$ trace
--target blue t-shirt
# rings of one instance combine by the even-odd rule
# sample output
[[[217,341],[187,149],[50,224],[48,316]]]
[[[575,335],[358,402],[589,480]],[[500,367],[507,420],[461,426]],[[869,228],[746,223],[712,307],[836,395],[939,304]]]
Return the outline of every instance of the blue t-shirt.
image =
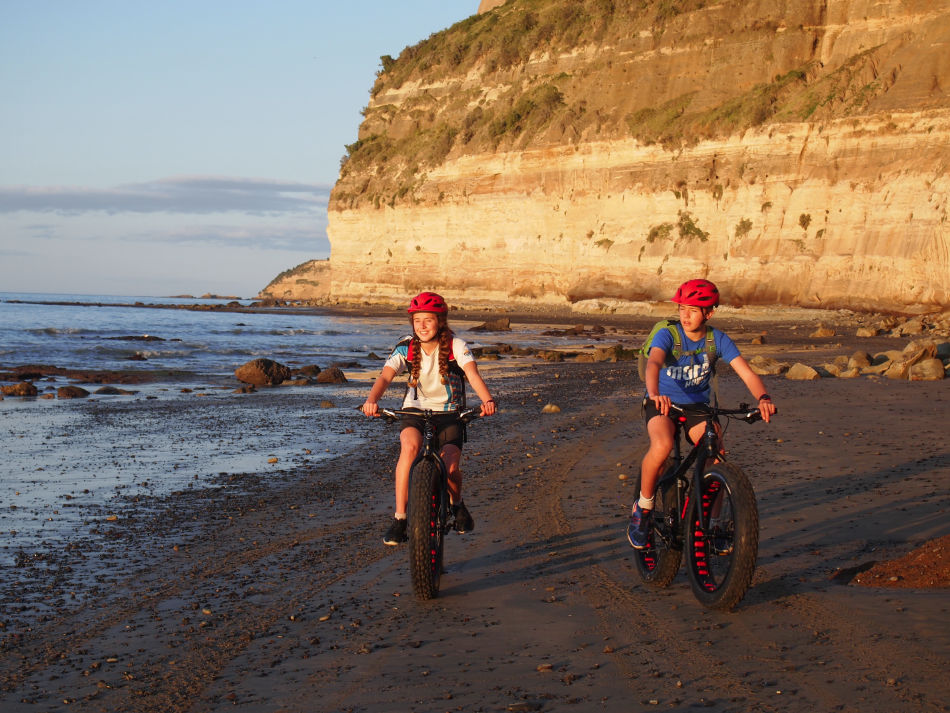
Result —
[[[667,396],[675,403],[708,403],[710,399],[710,385],[712,370],[708,353],[703,352],[691,355],[683,354],[675,365],[666,364],[660,369],[659,384],[659,394]],[[717,357],[728,363],[741,355],[732,339],[720,330],[713,328]],[[649,348],[658,347],[669,355],[673,349],[673,338],[668,329],[661,329],[654,336]],[[687,338],[681,325],[676,324],[681,340],[681,349],[684,353],[703,348],[705,344],[705,326],[703,330],[703,337],[696,342]]]

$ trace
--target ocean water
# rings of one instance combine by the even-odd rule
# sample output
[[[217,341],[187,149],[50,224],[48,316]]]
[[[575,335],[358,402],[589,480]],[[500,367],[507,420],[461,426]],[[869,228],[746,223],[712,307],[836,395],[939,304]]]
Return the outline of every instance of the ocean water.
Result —
[[[326,316],[285,311],[248,313],[125,306],[139,302],[146,305],[224,304],[228,301],[158,298],[0,293],[0,366],[43,364],[66,368],[101,370],[142,368],[193,372],[198,378],[216,380],[232,376],[236,367],[254,358],[268,357],[289,365],[317,364],[325,366],[333,362],[364,358],[371,352],[383,353],[406,328],[395,320]],[[134,341],[121,338],[148,335],[161,339],[153,341]],[[145,357],[146,361],[131,361],[134,356]]]
[[[211,304],[215,301],[172,298],[0,293],[0,372],[28,363],[83,370],[157,370],[177,372],[166,382],[117,386],[136,393],[73,399],[8,397],[0,402],[0,451],[5,455],[0,474],[0,565],[21,561],[39,547],[53,548],[82,532],[101,526],[122,504],[141,496],[164,496],[173,491],[210,485],[228,473],[269,473],[292,466],[303,466],[343,454],[359,446],[363,429],[354,429],[354,405],[360,402],[391,347],[408,332],[408,323],[396,312],[392,318],[324,315],[290,309],[248,312],[203,311],[123,305],[156,305]],[[235,368],[257,357],[267,357],[293,367],[344,362],[367,376],[346,384],[263,389],[255,394],[236,394]],[[527,325],[499,335],[467,331],[476,324],[453,320],[452,327],[473,346],[497,342],[546,348],[579,346],[584,338],[542,335],[546,325]],[[64,376],[37,384],[42,396],[69,382]],[[155,341],[124,340],[145,335],[160,337]],[[93,393],[99,385],[85,386]]]

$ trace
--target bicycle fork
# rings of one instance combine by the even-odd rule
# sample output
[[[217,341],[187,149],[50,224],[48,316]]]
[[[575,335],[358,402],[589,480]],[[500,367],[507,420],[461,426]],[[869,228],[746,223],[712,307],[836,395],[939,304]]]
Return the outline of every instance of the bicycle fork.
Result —
[[[717,457],[718,436],[713,421],[709,420],[706,423],[706,429],[703,439],[705,447],[704,457],[697,457],[694,467],[693,482],[693,497],[699,498],[697,511],[698,517],[696,523],[690,523],[690,527],[696,527],[696,536],[705,538],[709,531],[716,492],[704,493],[702,488],[703,478],[703,473],[706,464]],[[684,519],[688,510],[688,501],[684,508]]]

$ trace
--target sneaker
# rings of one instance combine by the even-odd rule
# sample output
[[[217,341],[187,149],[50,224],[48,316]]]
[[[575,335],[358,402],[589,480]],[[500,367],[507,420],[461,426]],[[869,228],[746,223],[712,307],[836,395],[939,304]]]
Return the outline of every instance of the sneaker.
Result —
[[[453,513],[455,521],[455,529],[459,534],[474,530],[474,520],[462,500],[457,505],[453,506]]]
[[[384,544],[391,546],[395,546],[408,540],[407,533],[407,520],[394,518],[392,523],[386,533],[383,539]]]
[[[646,549],[648,546],[652,522],[652,510],[642,510],[638,501],[630,517],[630,521],[627,530],[627,537],[632,547],[639,550]]]

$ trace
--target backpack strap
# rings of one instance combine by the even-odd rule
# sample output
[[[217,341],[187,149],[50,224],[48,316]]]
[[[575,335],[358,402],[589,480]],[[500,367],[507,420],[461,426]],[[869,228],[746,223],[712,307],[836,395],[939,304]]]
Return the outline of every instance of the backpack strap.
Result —
[[[672,337],[673,346],[669,354],[670,355],[672,363],[676,363],[683,354],[682,343],[678,326],[678,321],[669,320],[666,326]]]
[[[713,397],[713,406],[718,408],[718,373],[716,367],[718,356],[716,348],[714,331],[712,327],[707,325],[706,342],[705,348],[708,355],[711,371],[711,389]]]

